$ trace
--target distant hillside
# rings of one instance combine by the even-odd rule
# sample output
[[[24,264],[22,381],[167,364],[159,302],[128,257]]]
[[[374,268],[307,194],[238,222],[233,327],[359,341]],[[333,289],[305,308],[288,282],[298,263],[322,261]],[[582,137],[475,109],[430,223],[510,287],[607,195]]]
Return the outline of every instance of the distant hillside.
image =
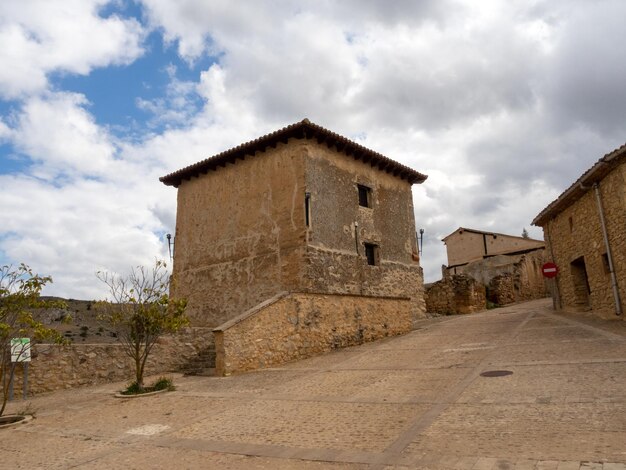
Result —
[[[114,332],[103,323],[98,321],[96,312],[93,307],[96,301],[78,300],[47,296],[42,296],[42,300],[51,300],[65,302],[66,308],[39,309],[34,312],[34,317],[45,325],[58,331],[66,338],[76,343],[113,343],[117,342],[117,338]]]

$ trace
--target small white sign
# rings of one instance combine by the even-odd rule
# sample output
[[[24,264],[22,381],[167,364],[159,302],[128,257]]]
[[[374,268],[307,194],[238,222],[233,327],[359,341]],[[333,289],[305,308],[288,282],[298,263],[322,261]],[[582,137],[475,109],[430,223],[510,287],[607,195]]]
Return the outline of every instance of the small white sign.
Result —
[[[31,362],[31,349],[30,338],[13,338],[10,343],[11,353],[11,362]]]

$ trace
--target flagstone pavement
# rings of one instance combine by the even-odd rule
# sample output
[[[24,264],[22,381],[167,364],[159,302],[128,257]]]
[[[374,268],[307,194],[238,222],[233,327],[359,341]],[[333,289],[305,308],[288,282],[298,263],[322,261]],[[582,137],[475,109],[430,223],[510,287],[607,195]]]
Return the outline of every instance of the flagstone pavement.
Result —
[[[470,315],[422,320],[418,329],[408,334],[261,371],[223,378],[174,376],[177,391],[138,399],[114,399],[113,392],[125,385],[120,383],[52,393],[10,403],[8,412],[35,410],[36,418],[29,423],[0,430],[0,468],[13,469],[148,469],[152,468],[279,469],[392,469],[415,468],[440,469],[587,469],[626,470],[626,322],[595,320],[580,314],[555,314],[548,299],[544,299]],[[508,375],[485,377],[483,371],[511,371]]]

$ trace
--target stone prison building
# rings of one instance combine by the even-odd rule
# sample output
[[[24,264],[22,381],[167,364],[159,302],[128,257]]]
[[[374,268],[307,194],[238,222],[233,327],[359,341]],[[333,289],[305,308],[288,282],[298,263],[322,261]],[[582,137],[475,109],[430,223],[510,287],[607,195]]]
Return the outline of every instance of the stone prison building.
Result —
[[[533,220],[533,224],[542,227],[547,245],[547,255],[559,268],[555,284],[554,298],[556,307],[590,312],[604,318],[624,318],[624,300],[626,296],[626,144],[601,158]]]
[[[423,275],[419,262],[412,197],[412,184],[425,182],[426,176],[305,119],[160,178],[163,183],[178,188],[172,296],[188,298],[188,313],[194,326],[214,330],[217,375],[260,368],[411,330],[415,320],[424,316]]]

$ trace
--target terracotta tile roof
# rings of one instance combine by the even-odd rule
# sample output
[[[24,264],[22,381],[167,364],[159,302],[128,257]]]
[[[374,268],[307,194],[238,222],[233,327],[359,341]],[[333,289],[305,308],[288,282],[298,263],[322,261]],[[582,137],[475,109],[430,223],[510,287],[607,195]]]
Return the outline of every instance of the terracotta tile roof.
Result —
[[[626,161],[626,143],[601,158],[556,199],[552,202],[538,214],[531,223],[536,226],[543,226],[550,218],[554,217],[579,199],[591,188],[591,185],[600,181],[611,171],[616,167]]]
[[[405,180],[412,184],[421,183],[425,181],[428,176],[401,164],[342,136],[304,119],[281,129],[235,147],[162,177],[158,179],[166,185],[177,187],[184,181],[223,167],[228,163],[235,163],[239,159],[254,157],[255,152],[265,150],[269,147],[275,147],[279,143],[286,143],[290,138],[315,140],[330,147],[334,146],[345,155],[369,164],[374,167]]]

